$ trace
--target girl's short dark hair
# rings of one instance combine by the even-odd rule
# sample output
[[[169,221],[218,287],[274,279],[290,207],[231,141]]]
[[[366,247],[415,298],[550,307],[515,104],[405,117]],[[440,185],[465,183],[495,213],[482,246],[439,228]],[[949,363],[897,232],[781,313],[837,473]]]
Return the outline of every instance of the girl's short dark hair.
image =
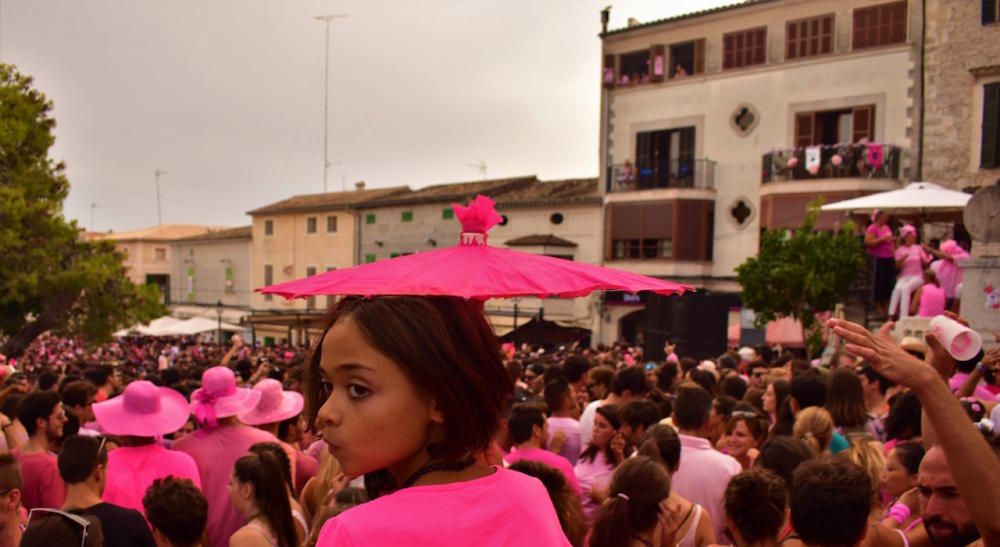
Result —
[[[784,480],[775,474],[764,469],[754,469],[740,473],[731,479],[724,493],[724,509],[745,543],[757,543],[769,539],[773,540],[777,538],[785,519],[785,512],[788,501],[788,490]]]
[[[906,391],[893,396],[890,400],[890,409],[885,420],[885,430],[887,439],[908,440],[921,435],[921,422],[922,406],[916,394],[910,391]]]
[[[513,391],[513,382],[502,362],[500,345],[491,327],[484,317],[480,303],[455,297],[434,296],[430,297],[347,297],[338,302],[328,314],[324,335],[339,320],[350,317],[367,342],[376,350],[395,362],[416,388],[432,397],[444,415],[442,439],[428,446],[431,457],[445,461],[458,461],[487,448],[492,441]],[[320,367],[323,336],[313,349],[305,376],[306,414],[310,423],[314,423],[318,410],[325,401],[320,382]]]
[[[925,448],[918,442],[908,441],[897,444],[893,449],[897,458],[906,470],[909,475],[917,475],[920,464],[925,454]]]
[[[543,484],[556,511],[563,532],[574,546],[582,545],[587,531],[587,524],[580,498],[569,486],[561,472],[541,462],[523,459],[511,464],[510,469],[536,478]]]

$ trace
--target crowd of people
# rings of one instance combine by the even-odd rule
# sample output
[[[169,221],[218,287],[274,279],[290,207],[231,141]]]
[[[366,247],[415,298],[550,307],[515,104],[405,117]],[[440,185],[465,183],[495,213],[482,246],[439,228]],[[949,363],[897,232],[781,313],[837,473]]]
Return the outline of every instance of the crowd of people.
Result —
[[[383,545],[764,546],[1000,545],[1000,445],[993,427],[1000,419],[1000,349],[989,350],[970,361],[956,362],[931,333],[925,341],[895,342],[885,329],[877,334],[849,322],[833,320],[826,326],[847,344],[824,365],[764,347],[734,349],[714,359],[694,360],[667,343],[663,361],[648,361],[639,347],[502,347],[475,303],[448,297],[343,298],[331,312],[329,323],[314,348],[249,347],[237,337],[224,349],[192,339],[123,338],[96,349],[46,334],[15,362],[4,363],[0,408],[0,546],[196,546],[214,547]]]
[[[967,243],[951,239],[940,241],[935,239],[923,244],[918,243],[918,228],[911,224],[903,224],[895,236],[889,222],[889,216],[885,211],[875,210],[871,216],[871,223],[865,231],[864,243],[866,251],[872,262],[872,299],[878,313],[896,319],[913,316],[930,318],[941,314],[947,310],[957,312],[959,307],[963,274],[963,264],[970,256]]]

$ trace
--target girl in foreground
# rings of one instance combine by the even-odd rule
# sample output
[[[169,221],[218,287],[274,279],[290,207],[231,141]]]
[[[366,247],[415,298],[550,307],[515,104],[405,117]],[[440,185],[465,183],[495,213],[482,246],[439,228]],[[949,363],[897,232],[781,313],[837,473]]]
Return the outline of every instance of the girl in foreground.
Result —
[[[372,501],[355,507],[326,522],[316,544],[321,547],[356,545],[569,545],[544,486],[535,478],[476,461],[489,446],[514,386],[500,359],[499,345],[478,304],[452,297],[352,297],[342,300],[332,309],[328,326],[311,359],[306,378],[307,411],[347,476],[363,476]]]

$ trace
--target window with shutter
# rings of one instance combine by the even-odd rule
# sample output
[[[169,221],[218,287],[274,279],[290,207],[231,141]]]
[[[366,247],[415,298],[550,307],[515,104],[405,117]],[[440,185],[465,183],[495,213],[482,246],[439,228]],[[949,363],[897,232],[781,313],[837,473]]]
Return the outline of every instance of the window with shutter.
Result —
[[[981,168],[995,168],[1000,167],[1000,82],[984,85],[984,97],[981,144]]]
[[[983,25],[986,25],[1000,22],[1000,0],[982,0],[981,20]]]
[[[650,71],[650,82],[663,82],[666,74],[666,48],[662,45],[654,45],[650,48],[648,64]]]
[[[874,106],[870,106],[855,107],[853,111],[851,142],[858,142],[863,139],[874,140]]]
[[[853,13],[852,45],[855,50],[901,43],[906,42],[907,28],[907,2],[903,1],[855,9]]]
[[[273,275],[273,265],[268,264],[264,266],[264,285],[267,286],[274,284]],[[265,294],[263,298],[267,301],[273,301],[273,294]]]
[[[605,88],[613,88],[617,79],[616,64],[617,56],[613,54],[605,54],[604,59],[604,65],[602,71],[602,83]]]
[[[726,33],[723,38],[723,69],[729,69],[750,66],[764,63],[766,58],[766,28],[759,28]]]
[[[786,59],[789,60],[814,56],[831,53],[833,48],[834,14],[828,14],[806,19],[790,21],[786,23]]]
[[[815,113],[810,112],[796,114],[795,123],[795,147],[805,147],[813,144]]]
[[[695,74],[700,74],[704,73],[705,42],[704,38],[692,41],[684,42],[672,44],[669,49],[669,54],[670,60],[668,68],[669,78],[673,79]]]

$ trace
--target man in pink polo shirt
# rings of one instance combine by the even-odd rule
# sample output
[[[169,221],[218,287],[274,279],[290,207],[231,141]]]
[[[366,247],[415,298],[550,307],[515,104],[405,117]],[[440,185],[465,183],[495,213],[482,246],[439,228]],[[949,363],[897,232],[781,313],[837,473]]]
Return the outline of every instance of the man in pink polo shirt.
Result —
[[[202,489],[208,501],[208,518],[207,531],[210,547],[227,547],[230,537],[244,522],[232,505],[227,487],[236,460],[245,454],[252,445],[261,442],[277,442],[276,438],[270,433],[242,424],[236,416],[254,408],[260,399],[261,392],[237,387],[234,372],[226,367],[212,367],[203,372],[202,387],[191,395],[191,407],[197,419],[200,429],[174,443],[173,448],[190,455],[196,461],[201,477]]]
[[[65,485],[59,475],[56,456],[52,451],[54,443],[62,437],[62,430],[67,418],[58,394],[49,391],[39,392],[30,393],[20,405],[18,411],[18,418],[25,428],[29,436],[28,441],[12,452],[19,462],[24,485],[22,503],[26,509],[43,508],[57,508],[62,506],[65,499]]]
[[[725,522],[722,504],[725,491],[730,479],[742,471],[741,465],[733,458],[715,450],[708,439],[709,431],[709,417],[712,407],[712,396],[708,391],[694,384],[684,384],[678,389],[673,408],[673,422],[677,426],[681,443],[681,456],[678,470],[672,477],[671,489],[693,503],[699,504],[709,512],[716,530],[716,537],[721,540],[725,527]]]
[[[519,404],[514,406],[508,419],[508,428],[515,444],[510,454],[505,457],[505,462],[509,465],[521,460],[528,460],[540,462],[561,472],[574,493],[580,494],[580,487],[574,472],[573,467],[566,458],[545,449],[548,436],[548,426],[543,412],[538,406],[527,404]]]
[[[156,437],[161,437],[178,430],[187,422],[190,412],[185,396],[169,388],[158,387],[148,381],[134,381],[128,385],[122,395],[93,405],[93,412],[104,433],[121,436],[123,446],[108,453],[106,483],[102,495],[103,501],[141,512],[145,511],[142,502],[146,491],[156,479],[172,475],[178,478],[187,478],[200,488],[201,482],[198,468],[192,457],[182,452],[167,449],[156,441]]]

